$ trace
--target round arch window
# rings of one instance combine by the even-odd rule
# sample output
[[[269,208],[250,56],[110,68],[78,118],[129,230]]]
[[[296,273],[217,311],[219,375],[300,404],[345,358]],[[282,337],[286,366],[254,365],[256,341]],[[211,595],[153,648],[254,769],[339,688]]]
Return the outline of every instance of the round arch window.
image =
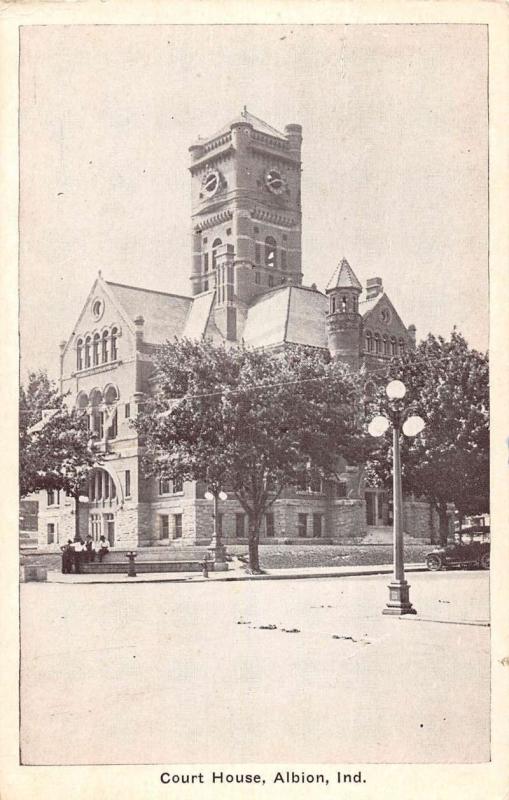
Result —
[[[95,320],[100,319],[103,313],[104,309],[104,302],[99,298],[95,298],[92,303],[92,314]]]

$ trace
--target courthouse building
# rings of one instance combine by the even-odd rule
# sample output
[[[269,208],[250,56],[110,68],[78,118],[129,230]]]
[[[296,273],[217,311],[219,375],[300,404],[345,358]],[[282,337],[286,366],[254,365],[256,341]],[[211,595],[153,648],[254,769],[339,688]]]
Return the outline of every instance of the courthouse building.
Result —
[[[204,497],[205,485],[144,478],[141,469],[141,452],[137,436],[130,423],[150,386],[154,353],[165,341],[185,337],[267,348],[301,345],[327,351],[356,369],[365,364],[368,370],[381,367],[392,356],[415,346],[415,326],[406,327],[385,291],[380,277],[372,277],[363,288],[347,260],[324,254],[336,268],[326,291],[305,285],[301,251],[301,126],[289,123],[281,133],[245,110],[217,133],[190,146],[192,252],[190,256],[190,297],[110,282],[99,272],[67,341],[60,343],[61,390],[89,415],[91,427],[97,434],[104,460],[90,475],[87,501],[81,501],[80,529],[97,539],[103,532],[115,547],[150,546],[163,543],[202,544],[211,539],[212,503]],[[370,528],[391,524],[391,503],[387,492],[364,488],[358,470],[346,465],[339,481],[303,481],[284,493],[264,519],[261,541],[283,539],[350,540],[363,537]],[[74,535],[74,502],[56,491],[39,496],[39,547],[56,547]],[[225,540],[243,541],[247,535],[247,517],[233,495],[221,504],[221,526]],[[433,531],[433,518],[428,504],[406,500],[406,526],[409,533],[429,539]]]

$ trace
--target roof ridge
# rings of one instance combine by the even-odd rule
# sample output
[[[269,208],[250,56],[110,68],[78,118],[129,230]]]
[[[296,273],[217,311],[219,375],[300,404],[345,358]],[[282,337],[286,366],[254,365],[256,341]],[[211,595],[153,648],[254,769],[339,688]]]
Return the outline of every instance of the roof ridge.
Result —
[[[125,288],[137,291],[140,291],[157,294],[169,297],[175,297],[188,300],[195,300],[192,296],[176,294],[176,293],[165,292],[158,290],[141,287],[134,286],[111,281],[105,281],[106,284],[110,286],[116,286],[121,288]]]

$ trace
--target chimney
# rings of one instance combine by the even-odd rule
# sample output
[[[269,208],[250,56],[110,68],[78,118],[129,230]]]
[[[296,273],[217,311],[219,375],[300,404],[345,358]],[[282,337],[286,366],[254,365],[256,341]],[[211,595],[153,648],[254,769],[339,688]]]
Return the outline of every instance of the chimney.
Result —
[[[145,320],[142,315],[138,315],[134,320],[135,328],[135,332],[136,342],[138,349],[143,341],[143,337],[144,333],[143,328]]]
[[[383,288],[382,279],[379,277],[375,277],[367,280],[366,289],[366,299],[370,300],[374,298],[383,293]]]

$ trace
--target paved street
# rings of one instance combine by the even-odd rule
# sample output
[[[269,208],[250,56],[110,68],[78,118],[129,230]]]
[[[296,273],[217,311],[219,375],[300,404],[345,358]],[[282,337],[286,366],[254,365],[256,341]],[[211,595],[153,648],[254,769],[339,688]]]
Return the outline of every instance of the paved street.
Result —
[[[240,762],[338,763],[483,761],[489,759],[489,681],[488,572],[464,571],[409,574],[412,600],[419,613],[417,617],[394,618],[380,615],[388,595],[388,576],[297,580],[103,585],[21,584],[22,643],[22,757],[25,764]]]

